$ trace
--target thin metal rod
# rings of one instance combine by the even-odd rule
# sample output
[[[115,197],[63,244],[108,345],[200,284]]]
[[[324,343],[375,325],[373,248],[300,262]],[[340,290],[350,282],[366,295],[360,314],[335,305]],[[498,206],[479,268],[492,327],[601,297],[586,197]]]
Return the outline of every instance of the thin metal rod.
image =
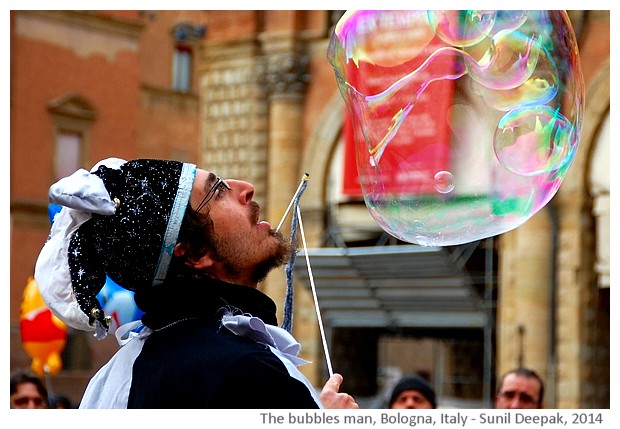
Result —
[[[333,374],[333,372],[325,334],[322,320],[319,307],[314,280],[310,263],[309,258],[303,226],[301,215],[299,207],[297,207],[297,214],[302,241],[304,249],[305,257],[308,270],[309,279],[314,301],[316,314],[317,316],[326,362],[330,378]]]
[[[276,229],[276,232],[279,232],[292,207],[298,196],[301,191],[303,184],[308,181],[309,177],[309,173],[304,173],[304,174],[300,183],[287,208],[283,216]]]

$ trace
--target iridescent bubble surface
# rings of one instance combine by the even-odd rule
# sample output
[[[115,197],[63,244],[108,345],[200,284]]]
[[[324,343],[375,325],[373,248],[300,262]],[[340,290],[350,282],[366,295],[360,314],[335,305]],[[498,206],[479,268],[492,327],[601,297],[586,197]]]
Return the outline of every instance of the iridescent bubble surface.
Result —
[[[365,202],[375,220],[385,231],[402,240],[416,244],[440,246],[461,244],[500,234],[518,227],[547,204],[559,188],[574,158],[580,138],[584,105],[584,86],[574,32],[565,11],[470,11],[347,11],[338,23],[331,38],[327,54],[353,123],[357,172]]]

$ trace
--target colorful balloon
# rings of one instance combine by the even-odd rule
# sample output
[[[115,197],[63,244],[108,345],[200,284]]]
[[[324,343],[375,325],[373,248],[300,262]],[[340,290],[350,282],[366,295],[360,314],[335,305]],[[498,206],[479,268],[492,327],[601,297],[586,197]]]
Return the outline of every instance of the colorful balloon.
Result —
[[[374,11],[347,11],[338,23],[331,38],[327,54],[349,112],[348,119],[354,132],[344,136],[354,149],[361,192],[372,216],[385,231],[402,240],[421,245],[456,245],[500,234],[520,226],[549,202],[559,188],[574,158],[579,143],[584,107],[584,86],[575,37],[566,11]]]
[[[106,315],[111,317],[110,333],[112,333],[120,326],[126,323],[140,319],[143,313],[136,305],[134,299],[134,292],[127,290],[123,288],[113,281],[110,277],[106,276],[106,281],[103,287],[96,297],[99,301]]]
[[[50,224],[53,224],[56,216],[62,209],[62,206],[57,204],[51,203],[48,206],[48,217],[50,221]]]
[[[45,304],[40,294],[37,283],[33,277],[29,277],[28,281],[24,289],[20,315],[20,326],[21,340],[25,351],[33,360],[31,364],[32,370],[41,377],[46,373],[57,374],[62,368],[61,353],[66,345],[67,333],[67,327],[62,321],[52,314]]]

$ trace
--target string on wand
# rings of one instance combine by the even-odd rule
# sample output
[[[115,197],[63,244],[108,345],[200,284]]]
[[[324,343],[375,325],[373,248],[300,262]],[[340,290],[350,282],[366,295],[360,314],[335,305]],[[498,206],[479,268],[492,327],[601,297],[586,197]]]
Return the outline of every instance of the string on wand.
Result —
[[[295,213],[292,218],[291,225],[291,242],[294,249],[297,249],[297,233],[298,227],[301,235],[311,288],[325,356],[329,375],[332,376],[333,372],[321,315],[313,276],[311,268],[299,205],[300,198],[307,186],[309,175],[305,173],[276,230],[278,232],[292,207]],[[285,268],[287,287],[284,306],[282,328],[292,333],[294,295],[293,278],[294,268],[296,260],[296,251],[293,251],[291,256]]]

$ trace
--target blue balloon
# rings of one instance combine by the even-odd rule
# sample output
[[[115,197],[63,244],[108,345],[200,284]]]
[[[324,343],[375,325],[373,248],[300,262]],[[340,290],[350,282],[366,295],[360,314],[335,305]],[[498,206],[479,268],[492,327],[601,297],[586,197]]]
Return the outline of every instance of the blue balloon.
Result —
[[[144,312],[137,307],[134,300],[134,292],[124,289],[106,275],[106,281],[103,288],[96,296],[100,303],[106,315],[112,317],[112,323],[110,327],[110,332],[114,331],[121,325],[140,319]]]
[[[55,216],[61,211],[62,207],[61,205],[50,203],[48,207],[48,216],[51,224],[55,223],[54,222]]]

